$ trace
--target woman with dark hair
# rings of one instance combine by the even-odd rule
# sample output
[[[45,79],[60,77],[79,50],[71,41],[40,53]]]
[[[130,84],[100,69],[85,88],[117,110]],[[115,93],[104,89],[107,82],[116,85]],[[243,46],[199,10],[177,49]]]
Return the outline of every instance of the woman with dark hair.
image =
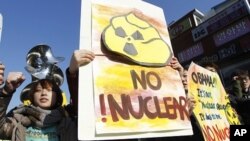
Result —
[[[62,103],[63,99],[61,94],[62,92],[61,90],[55,82],[51,80],[47,79],[44,79],[34,82],[29,93],[29,96],[32,104],[33,102],[34,106],[38,106],[44,109],[45,109],[49,110],[54,109],[62,105]],[[46,90],[47,92],[49,94],[46,94]],[[44,99],[41,98],[45,97],[44,98]],[[45,95],[47,96],[42,96]],[[48,96],[48,100],[47,98]],[[52,93],[49,93],[50,92]],[[52,101],[49,101],[50,100]]]
[[[35,140],[66,141],[73,141],[77,140],[77,127],[76,120],[70,117],[68,112],[62,104],[62,92],[58,85],[52,80],[48,79],[44,79],[38,80],[32,83],[28,98],[31,102],[31,105],[21,105],[17,107],[12,110],[7,114],[6,113],[7,108],[13,94],[18,87],[25,79],[22,73],[10,73],[7,78],[4,88],[1,90],[0,99],[0,139],[6,139],[16,141],[30,141]]]

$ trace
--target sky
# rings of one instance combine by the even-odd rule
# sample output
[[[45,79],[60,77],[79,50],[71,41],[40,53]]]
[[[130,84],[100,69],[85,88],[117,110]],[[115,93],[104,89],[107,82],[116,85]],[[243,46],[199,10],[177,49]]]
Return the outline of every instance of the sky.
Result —
[[[26,65],[26,55],[31,48],[39,44],[44,44],[49,45],[52,49],[54,56],[63,57],[66,59],[57,65],[63,70],[65,76],[65,71],[69,64],[72,53],[79,48],[80,20],[81,0],[0,0],[0,12],[3,17],[3,22],[2,35],[0,45],[0,60],[5,66],[5,78],[10,71],[19,71],[23,72],[26,78],[25,82],[18,88],[13,97],[8,108],[11,109],[20,104],[20,93],[24,87],[31,82],[31,76],[24,68]],[[167,24],[177,20],[195,8],[205,14],[214,6],[224,1],[225,0],[143,0],[160,7],[164,10],[165,17]],[[66,80],[66,76],[64,82],[61,88],[66,94],[69,99],[69,94]]]

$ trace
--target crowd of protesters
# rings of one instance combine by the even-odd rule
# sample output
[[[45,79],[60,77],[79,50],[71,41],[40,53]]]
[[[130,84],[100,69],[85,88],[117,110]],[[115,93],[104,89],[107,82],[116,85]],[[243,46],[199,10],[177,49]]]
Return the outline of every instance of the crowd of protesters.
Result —
[[[36,81],[32,86],[29,93],[31,104],[18,106],[7,113],[7,108],[12,97],[16,90],[25,80],[25,78],[22,72],[10,72],[4,81],[4,72],[5,68],[4,64],[0,63],[0,138],[5,139],[18,140],[22,141],[27,140],[48,138],[52,140],[68,140],[72,141],[77,139],[78,91],[78,80],[79,68],[88,64],[94,60],[95,54],[90,51],[82,49],[83,50],[77,50],[73,52],[69,66],[66,70],[67,79],[70,95],[70,104],[62,107],[62,92],[60,88],[53,79],[41,79]],[[230,91],[227,92],[233,107],[235,108],[241,120],[242,124],[250,124],[250,113],[248,109],[250,106],[250,78],[248,70],[235,70],[235,72],[232,76],[232,83]],[[166,137],[165,140],[187,140],[200,141],[204,140],[198,124],[193,115],[191,110],[195,107],[195,102],[192,97],[186,95],[188,101],[190,116],[194,134],[193,136],[173,137]],[[174,69],[178,71],[182,80],[186,94],[188,94],[187,79],[187,73],[188,67],[183,68],[175,57],[173,57],[169,65]],[[201,66],[213,72],[218,72],[219,69],[217,65],[213,63],[201,64]],[[139,140],[152,141],[161,140],[164,138],[153,138],[149,139],[141,139]]]

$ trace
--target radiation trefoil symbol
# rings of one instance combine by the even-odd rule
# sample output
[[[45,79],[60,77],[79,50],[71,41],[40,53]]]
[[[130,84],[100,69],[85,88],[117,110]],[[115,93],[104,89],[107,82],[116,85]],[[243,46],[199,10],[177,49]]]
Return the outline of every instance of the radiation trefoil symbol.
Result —
[[[239,120],[237,112],[236,113],[235,108],[234,110],[228,102],[225,109],[225,114],[228,121],[230,125],[241,125],[240,120]]]
[[[168,62],[172,55],[170,48],[167,43],[163,40],[158,32],[155,28],[145,21],[139,18],[132,13],[128,13],[130,14],[114,17],[110,20],[110,24],[105,29],[102,34],[102,39],[105,46],[108,50],[114,53],[122,55],[137,64],[147,66],[165,66]]]

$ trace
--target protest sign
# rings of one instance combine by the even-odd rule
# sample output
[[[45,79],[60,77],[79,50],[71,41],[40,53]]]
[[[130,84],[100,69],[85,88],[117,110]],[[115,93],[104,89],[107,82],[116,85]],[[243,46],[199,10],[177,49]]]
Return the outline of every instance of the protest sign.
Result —
[[[210,71],[192,62],[189,68],[188,73],[188,94],[194,97],[196,104],[195,108],[194,108],[193,112],[200,126],[203,136],[206,141],[225,141],[229,140],[229,128],[230,124],[240,124],[237,115],[231,106],[227,95],[221,82],[218,74]]]
[[[122,139],[127,138],[138,138],[155,137],[172,136],[191,135],[192,131],[187,108],[186,98],[182,83],[178,72],[167,65],[171,59],[172,55],[172,50],[164,14],[162,9],[146,2],[135,0],[94,0],[90,1],[84,0],[82,2],[80,45],[80,49],[87,49],[93,51],[96,56],[94,61],[88,65],[80,68],[79,93],[79,103],[78,134],[80,140]]]

